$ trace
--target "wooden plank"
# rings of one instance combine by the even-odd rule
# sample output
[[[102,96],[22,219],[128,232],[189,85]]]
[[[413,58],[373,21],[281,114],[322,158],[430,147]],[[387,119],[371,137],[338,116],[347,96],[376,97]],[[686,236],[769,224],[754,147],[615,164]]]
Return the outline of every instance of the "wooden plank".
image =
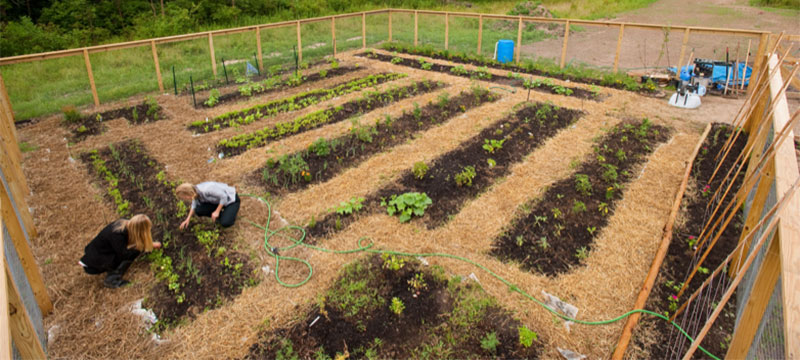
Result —
[[[565,30],[563,43],[561,52],[560,67],[561,68],[563,69],[565,65],[567,48],[569,36],[570,28],[570,20],[567,20],[565,26]]]
[[[208,38],[209,47],[210,51],[210,59],[212,67],[212,70],[214,78],[218,77],[217,76],[217,67],[215,57],[215,51],[213,41],[213,37],[212,33],[209,32],[207,36]]]
[[[392,13],[390,10],[388,13],[388,41],[391,42],[393,41],[392,26]]]
[[[691,28],[685,28],[680,53],[678,60],[677,70],[675,76],[676,79],[679,79],[680,75],[681,68],[683,65],[683,61],[687,46],[691,30]],[[690,55],[689,63],[692,60]]]
[[[519,64],[521,60],[520,58],[522,42],[522,35],[523,23],[522,18],[520,15],[518,22],[518,27],[517,42],[515,48],[515,60],[517,64]]]
[[[687,162],[681,184],[675,196],[670,215],[664,229],[665,229],[660,245],[654,258],[647,276],[643,284],[633,308],[638,309],[643,309],[654,285],[661,266],[669,248],[672,236],[674,222],[680,209],[684,193],[688,183],[694,161],[700,149],[711,129],[711,124],[708,124],[705,129]],[[618,343],[612,356],[612,359],[617,360],[623,359],[631,337],[634,328],[640,316],[640,313],[636,313],[629,316],[624,327]]]
[[[155,41],[151,41],[151,45],[153,58],[159,87],[159,90],[162,94],[164,91],[164,87],[162,79],[162,75],[161,73],[157,50],[156,46]]]
[[[447,50],[449,49],[449,13],[445,12],[445,38],[444,49]]]
[[[481,53],[482,38],[483,26],[483,15],[479,15],[479,19],[478,38],[477,53],[479,56]]]
[[[2,75],[0,73],[0,136],[0,145],[5,155],[6,160],[16,165],[10,168],[3,169],[14,176],[14,181],[21,184],[23,194],[30,194],[30,189],[24,180],[24,176],[21,171],[22,155],[18,145],[18,140],[12,106],[9,98],[6,89]]]
[[[8,264],[6,263],[4,267],[4,276],[6,279],[7,287],[2,291],[6,291],[8,296],[9,320],[9,324],[10,332],[16,348],[23,359],[47,359],[46,354],[38,338],[28,312],[20,300],[18,289],[9,275]]]
[[[742,81],[740,86],[740,90],[743,90],[744,88],[746,73],[747,66],[749,59],[752,41],[752,39],[748,39],[748,44],[745,61],[744,64],[744,74],[742,74]]]
[[[366,47],[366,13],[362,13],[362,49],[365,49]]]
[[[297,44],[297,50],[298,62],[302,62],[302,48],[301,29],[301,25],[300,21],[297,21],[296,24]]]
[[[749,233],[754,227],[761,220],[766,202],[774,180],[775,173],[774,162],[770,161],[765,165],[766,167],[759,180],[755,195],[750,205],[750,209],[748,214],[740,237],[739,242],[744,242],[743,247],[746,251],[751,247],[751,238],[745,239],[745,234]],[[742,258],[737,258],[732,259],[729,273],[731,276],[739,272]]]
[[[0,352],[0,358],[7,359],[12,359],[10,323],[8,288],[9,284],[7,276],[0,276]],[[0,268],[5,269],[2,271],[6,272],[4,245],[2,246],[5,240],[3,231],[0,228]],[[2,206],[0,203],[0,211],[2,210]]]
[[[622,42],[624,30],[624,24],[622,24],[619,28],[618,41],[616,49],[613,68],[613,72],[618,72],[618,69],[620,54]]]
[[[335,57],[337,53],[336,44],[336,19],[335,17],[331,19],[331,30],[332,38],[333,52],[333,56]]]
[[[418,17],[419,13],[418,10],[415,10],[414,13],[414,45],[415,47],[418,46]]]
[[[256,37],[257,53],[257,57],[259,70],[262,74],[264,72],[263,61],[262,46],[261,35],[261,31],[260,27],[256,27]]]
[[[93,97],[95,106],[99,106],[99,99],[96,88],[92,70],[91,62],[90,62],[88,50],[84,49],[83,51],[85,63]]]
[[[755,56],[754,64],[751,71],[751,77],[749,81],[751,85],[752,84],[757,83],[760,72],[764,63],[766,56],[765,52],[767,48],[768,34],[763,34],[760,38],[758,47]],[[748,95],[754,87],[752,86],[748,86]]]

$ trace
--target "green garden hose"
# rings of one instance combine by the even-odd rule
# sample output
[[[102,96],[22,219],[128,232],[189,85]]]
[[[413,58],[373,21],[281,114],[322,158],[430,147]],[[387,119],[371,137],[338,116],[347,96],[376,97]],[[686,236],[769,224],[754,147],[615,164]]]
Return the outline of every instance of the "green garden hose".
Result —
[[[308,261],[294,257],[279,255],[280,252],[294,248],[298,246],[302,246],[323,252],[338,254],[345,254],[361,252],[380,254],[387,254],[408,257],[439,257],[455,259],[468,263],[479,268],[509,287],[509,289],[516,292],[543,307],[551,313],[563,320],[585,325],[605,325],[619,321],[635,313],[641,313],[648,314],[669,322],[681,332],[690,342],[695,340],[677,324],[662,314],[643,309],[637,309],[631,310],[615,318],[599,321],[586,321],[572,318],[558,312],[486,267],[474,261],[460,256],[444,253],[412,253],[397,251],[372,249],[374,243],[370,241],[367,246],[362,243],[368,237],[360,237],[357,242],[357,248],[348,250],[332,250],[304,243],[306,233],[303,227],[291,225],[285,226],[274,231],[269,229],[271,218],[271,206],[269,202],[260,196],[248,194],[241,195],[258,199],[266,205],[268,214],[265,227],[250,221],[251,224],[264,231],[264,246],[266,251],[275,258],[275,277],[277,282],[283,286],[293,288],[301,286],[309,281],[313,273],[313,268]],[[280,260],[293,260],[303,263],[309,271],[305,279],[293,284],[282,281],[279,274]],[[286,235],[282,235],[295,243],[282,248],[277,248],[270,245],[269,240],[279,233],[294,229],[301,232],[299,239]],[[700,350],[715,360],[721,360],[700,346]]]

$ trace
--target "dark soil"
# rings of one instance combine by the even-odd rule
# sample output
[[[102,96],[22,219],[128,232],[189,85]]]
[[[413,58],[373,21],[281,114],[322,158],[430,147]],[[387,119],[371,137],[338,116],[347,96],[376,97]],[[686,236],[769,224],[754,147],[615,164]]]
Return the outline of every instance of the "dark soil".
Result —
[[[380,256],[374,255],[347,266],[330,290],[305,312],[296,324],[259,334],[259,342],[251,346],[247,359],[304,358],[332,358],[344,354],[353,358],[486,358],[538,358],[543,344],[536,339],[530,347],[520,345],[518,329],[522,324],[484,294],[478,285],[461,284],[459,277],[448,281],[440,268],[423,269],[417,261],[407,261],[402,268],[393,271]],[[399,299],[405,307],[399,315],[390,309],[393,298]],[[497,340],[493,346],[481,345],[490,332]],[[424,286],[412,287],[413,279],[423,278]]]
[[[152,288],[145,305],[153,310],[162,324],[173,324],[185,316],[192,318],[202,310],[217,307],[240,293],[244,285],[256,281],[251,277],[253,268],[245,255],[229,250],[219,257],[210,257],[206,249],[198,240],[194,232],[189,230],[179,231],[179,225],[185,216],[178,217],[178,199],[172,195],[175,184],[164,179],[163,166],[147,154],[145,149],[136,141],[132,140],[112,145],[97,152],[110,171],[118,177],[118,188],[123,198],[131,203],[126,215],[144,213],[153,221],[153,239],[163,243],[162,253],[172,259],[173,272],[179,275],[180,290],[185,300],[179,303],[176,299],[177,294],[168,288],[167,282],[161,282]],[[215,247],[232,247],[232,241],[222,232]],[[208,221],[196,221],[194,226],[204,230],[212,230],[216,226]],[[90,173],[95,173],[90,159],[91,153],[83,153],[81,159],[86,163]],[[233,271],[220,264],[225,257],[230,264],[242,264],[238,271]],[[98,179],[105,189],[104,179]]]
[[[503,85],[516,87],[529,88],[535,91],[552,94],[565,95],[564,91],[569,90],[572,92],[569,96],[596,101],[601,101],[599,95],[585,89],[572,87],[563,87],[556,85],[540,84],[537,86],[525,86],[525,80],[521,77],[513,77],[494,75],[487,72],[465,70],[465,72],[455,72],[451,71],[455,66],[427,63],[431,68],[424,69],[419,61],[377,53],[367,53],[357,55],[364,57],[418,69],[427,70],[480,80],[487,81]],[[392,62],[393,59],[401,59],[396,61]]]
[[[401,100],[434,91],[445,86],[443,83],[424,80],[419,81],[407,86],[399,87],[390,89],[383,92],[372,92],[368,93],[363,97],[353,100],[341,105],[330,107],[324,110],[330,113],[325,122],[306,126],[299,126],[298,130],[271,138],[265,140],[262,146],[268,142],[276,140],[284,136],[294,135],[322,126],[328,125],[384,107]],[[221,145],[217,145],[217,151],[223,153],[228,157],[238,155],[256,146],[249,145],[245,145],[234,147],[229,147]]]
[[[660,269],[659,276],[645,308],[661,313],[668,312],[673,315],[675,309],[670,309],[670,297],[676,294],[694,266],[693,257],[695,246],[689,246],[690,236],[698,237],[712,212],[705,209],[710,202],[712,210],[715,205],[721,202],[721,209],[725,208],[731,201],[735,201],[735,194],[741,185],[744,175],[744,171],[734,181],[732,189],[725,199],[709,199],[719,187],[729,185],[721,181],[747,143],[747,137],[745,133],[740,134],[712,183],[707,183],[717,165],[714,158],[732,132],[731,126],[723,124],[714,124],[692,166],[691,176],[697,183],[699,193],[690,197],[684,196],[682,211],[687,220],[683,225],[674,229],[668,252]],[[688,299],[737,246],[742,224],[742,213],[741,208],[735,219],[728,225],[702,265],[709,270],[708,274],[696,273],[678,303],[678,306]],[[633,341],[641,347],[649,348],[649,356],[659,358],[682,356],[688,349],[690,342],[686,342],[683,346],[675,346],[675,340],[680,336],[671,325],[659,319],[647,318],[641,319],[642,323],[650,323],[657,332],[656,336],[660,339],[673,339],[673,341],[656,341],[651,346],[647,340],[634,335]],[[700,345],[717,357],[722,357],[726,352],[735,323],[736,303],[736,294],[726,305],[722,313]],[[692,319],[691,323],[703,324],[713,309],[709,307],[699,319]],[[708,358],[699,350],[695,352],[694,358]],[[699,257],[709,246],[705,243],[698,252]],[[702,196],[703,187],[708,184],[708,196]],[[701,303],[696,299],[695,304]],[[681,318],[675,320],[680,323]]]
[[[72,134],[72,142],[79,142],[90,136],[96,135],[105,131],[106,129],[102,122],[123,118],[127,120],[130,124],[137,125],[166,119],[166,116],[160,107],[157,103],[149,104],[145,101],[140,104],[129,107],[123,107],[89,115],[82,117],[79,121],[71,123],[64,123],[68,128]]]
[[[493,68],[540,76],[553,78],[575,82],[614,88],[618,89],[631,91],[624,84],[605,81],[598,79],[579,77],[567,74],[544,71],[530,67],[514,65],[513,63],[500,63],[494,60],[478,58],[473,56],[451,52],[420,48],[421,49],[410,48],[397,44],[387,43],[382,46],[387,50],[412,55],[419,55],[437,59],[478,66],[485,66]],[[654,88],[652,89],[642,88],[636,92],[646,95],[652,95],[658,91]],[[534,24],[528,24],[529,27]]]
[[[632,122],[626,121],[612,129],[595,147],[595,154],[577,167],[575,175],[561,180],[550,186],[541,198],[523,206],[521,216],[495,240],[491,254],[503,260],[517,262],[525,269],[552,276],[567,272],[589,255],[595,235],[605,226],[613,213],[617,201],[623,197],[624,184],[633,178],[637,165],[644,163],[655,147],[670,138],[670,129],[647,122]],[[586,174],[589,186],[582,187],[578,179]]]
[[[296,71],[294,62],[280,66],[278,69],[265,69],[263,74],[250,76],[249,80],[253,82],[265,80],[270,77],[284,75],[292,75]],[[213,89],[221,89],[237,87],[240,85],[235,83],[234,78],[226,82],[224,75],[215,80],[208,80],[203,82],[207,85],[200,89],[200,82],[195,83],[195,93],[202,91]],[[325,63],[330,63],[333,59],[321,59],[300,65],[300,70],[316,66]],[[186,95],[191,96],[192,92],[191,83],[186,83],[179,91],[179,95]],[[230,83],[234,81],[234,85]]]
[[[326,75],[324,78],[319,71],[302,77],[302,81],[298,83],[294,83],[289,81],[293,75],[286,79],[282,79],[280,75],[275,75],[277,78],[276,85],[262,91],[253,91],[250,96],[242,95],[238,88],[247,84],[238,84],[234,88],[232,92],[221,94],[218,98],[217,103],[213,106],[209,106],[205,104],[207,98],[198,101],[198,105],[205,108],[211,108],[226,103],[252,98],[252,96],[259,96],[296,87],[303,85],[307,85],[313,82],[339,76],[359,70],[361,68],[353,67],[338,67],[335,69],[325,69]]]
[[[373,155],[405,142],[416,134],[438,125],[485,103],[497,100],[500,96],[486,91],[462,92],[457,96],[452,98],[442,96],[435,102],[431,102],[399,117],[375,124],[374,133],[367,128],[363,129],[372,135],[368,138],[363,136],[359,138],[358,127],[349,134],[328,141],[327,154],[320,150],[319,154],[311,149],[287,156],[301,156],[307,164],[311,179],[307,181],[302,178],[293,179],[291,175],[278,169],[276,162],[271,162],[272,166],[267,165],[255,172],[254,176],[270,193],[279,194],[301,190],[313,184],[325,182],[347,169],[356,166]]]

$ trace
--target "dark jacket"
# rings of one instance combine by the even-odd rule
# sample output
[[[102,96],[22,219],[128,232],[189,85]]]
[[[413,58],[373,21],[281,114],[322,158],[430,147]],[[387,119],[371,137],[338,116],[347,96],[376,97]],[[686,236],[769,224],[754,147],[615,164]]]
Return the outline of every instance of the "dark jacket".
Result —
[[[133,261],[141,252],[133,248],[131,249],[127,248],[128,240],[128,233],[126,228],[118,232],[114,230],[120,220],[118,220],[104,227],[100,232],[85,248],[85,255],[80,259],[84,264],[90,267],[106,270],[111,270],[117,268],[122,261]]]

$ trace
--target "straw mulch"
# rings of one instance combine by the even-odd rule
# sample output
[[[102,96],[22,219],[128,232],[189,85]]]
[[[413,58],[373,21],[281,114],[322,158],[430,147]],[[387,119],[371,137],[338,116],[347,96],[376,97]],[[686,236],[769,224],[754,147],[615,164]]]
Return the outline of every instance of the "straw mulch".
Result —
[[[442,252],[463,256],[483,264],[539,299],[543,289],[579,307],[579,319],[603,320],[615,317],[631,308],[654,255],[687,159],[703,126],[682,120],[681,112],[667,106],[666,101],[603,88],[606,99],[601,103],[560,96],[531,92],[531,99],[583,110],[587,114],[537,149],[523,162],[514,166],[510,174],[464,207],[445,227],[429,231],[419,224],[403,224],[383,214],[364,217],[344,231],[319,245],[334,249],[352,249],[360,237],[369,236],[377,247],[416,252]],[[77,264],[84,246],[104,225],[116,218],[112,207],[82,163],[69,160],[80,152],[131,138],[139,138],[151,155],[167,166],[168,178],[197,182],[209,179],[236,184],[240,193],[264,193],[248,178],[267,158],[303,149],[316,138],[342,135],[351,125],[347,122],[325,126],[231,158],[209,162],[216,155],[212,149],[219,139],[353,99],[360,94],[351,94],[290,114],[284,114],[243,127],[194,137],[185,127],[187,123],[242,106],[228,105],[221,109],[193,110],[186,97],[158,96],[171,119],[141,126],[128,126],[124,119],[108,122],[108,132],[67,148],[67,133],[58,123],[61,116],[53,116],[19,130],[20,138],[40,148],[25,155],[24,170],[32,190],[29,200],[40,235],[32,244],[56,310],[44,320],[51,335],[49,353],[53,358],[87,359],[126,358],[234,358],[243,356],[255,341],[259,330],[276,328],[297,320],[306,305],[331,284],[341,266],[362,255],[337,255],[299,248],[286,254],[306,258],[314,265],[314,275],[307,285],[290,290],[277,284],[272,273],[261,272],[261,284],[245,290],[233,300],[163,335],[167,342],[157,345],[127,309],[130,303],[145,296],[155,282],[146,262],[137,262],[127,276],[134,285],[120,290],[103,289],[100,278],[84,274]],[[591,156],[592,139],[623,119],[644,117],[675,129],[673,139],[657,148],[625,193],[607,227],[599,235],[586,265],[552,279],[519,270],[516,265],[502,263],[487,254],[494,237],[513,219],[518,206],[539,196],[547,185],[571,174],[569,163]],[[416,161],[429,161],[452,149],[510,111],[513,105],[525,100],[528,93],[518,88],[515,94],[495,89],[504,98],[454,118],[327,181],[273,202],[272,229],[288,224],[300,224],[351,197],[367,194],[396,179]],[[545,358],[557,358],[556,347],[568,348],[595,358],[606,358],[612,352],[624,322],[603,326],[572,325],[570,333],[545,310],[516,294],[472,265],[449,259],[427,259],[455,275],[475,274],[486,291],[546,340]],[[370,123],[434,99],[443,90],[452,95],[474,83],[468,79],[397,66],[357,57],[340,53],[343,66],[359,63],[368,68],[358,74],[394,71],[410,74],[409,78],[387,84],[382,87],[424,79],[440,80],[450,85],[446,89],[403,101],[361,117],[362,123]],[[263,225],[268,215],[265,204],[245,198],[237,225],[225,231],[243,252],[255,254],[260,266],[275,270],[275,260],[263,251],[263,232],[248,224],[247,219]],[[307,270],[297,263],[280,263],[283,281],[294,282],[304,279]],[[294,89],[255,100],[275,99],[305,90]],[[275,240],[272,245],[285,246],[289,240]],[[326,79],[325,83],[337,83],[340,79]],[[477,82],[485,88],[494,84]]]

